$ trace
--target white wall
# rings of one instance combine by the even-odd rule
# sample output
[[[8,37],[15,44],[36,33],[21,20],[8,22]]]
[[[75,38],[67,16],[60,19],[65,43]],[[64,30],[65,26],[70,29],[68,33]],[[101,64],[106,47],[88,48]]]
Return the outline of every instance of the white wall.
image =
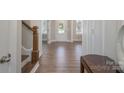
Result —
[[[29,49],[33,48],[33,32],[23,25],[22,26],[22,44],[25,48]],[[41,56],[42,52],[42,37],[41,32],[42,34],[41,29],[41,20],[25,20],[23,21],[31,27],[36,26],[38,26],[39,42],[39,54],[40,52],[39,56]],[[23,54],[24,54],[23,50],[22,53]]]
[[[17,54],[16,52],[17,56],[17,61],[16,68],[16,72],[19,73],[21,72],[21,54],[22,40],[22,23],[19,19],[17,22]]]
[[[49,23],[49,28],[48,35],[49,33],[48,39],[49,43],[54,42],[52,41],[57,41],[56,36],[56,31],[57,33],[56,29],[57,31],[56,23],[57,25],[57,20],[50,20]],[[67,25],[65,25],[67,33],[67,40],[65,40],[71,42],[72,41],[72,37],[73,37],[71,32],[73,31],[73,27],[72,29],[73,23],[72,25],[73,21],[71,20],[65,21],[66,23],[65,24]]]
[[[116,50],[117,38],[117,34],[119,33],[117,33],[119,29],[117,28],[118,26],[118,21],[105,21],[105,25],[104,36],[105,37],[104,40],[104,54],[108,56],[109,56],[117,61],[117,54],[116,56],[117,52]]]
[[[48,42],[49,44],[54,41],[55,41],[55,34],[56,30],[55,25],[56,27],[56,21],[54,20],[49,20],[48,27],[49,27],[48,30]]]
[[[118,32],[120,28],[121,24],[121,21],[113,20],[114,21],[110,20],[106,21],[107,20],[86,20],[84,21],[83,22],[83,40],[82,38],[83,44],[82,42],[83,46],[83,55],[90,54],[98,54],[108,56],[115,60],[116,62],[117,60],[117,56],[116,45]]]
[[[10,63],[10,68],[9,68],[11,73],[12,71],[13,73],[17,72],[21,72],[21,21],[20,21],[13,20],[9,21],[10,26],[9,24],[9,28],[10,27],[9,31],[13,33],[10,35],[10,42],[14,42],[10,44],[10,47],[13,47],[10,49],[10,53],[15,54],[11,57],[13,57],[12,60],[13,58],[12,63],[11,65]]]
[[[25,25],[22,25],[22,44],[25,48],[30,49],[32,48],[33,42],[32,44],[33,40],[33,35],[32,31],[28,29]],[[30,26],[31,26],[31,23],[27,22],[29,21],[24,21]]]
[[[73,41],[82,41],[82,34],[76,34],[76,20],[73,20]]]
[[[47,40],[49,41],[47,41],[49,45],[51,42],[51,22],[53,22],[49,20],[48,23],[48,39]]]
[[[0,55],[5,56],[9,53],[11,54],[11,60],[10,62],[6,64],[7,63],[3,64],[0,64],[3,68],[4,67],[6,67],[2,69],[2,67],[0,73],[1,72],[7,72],[12,73],[21,72],[21,66],[20,68],[21,60],[21,22],[16,20],[4,20],[0,21],[2,22],[0,25],[4,26],[0,28],[2,30],[0,31],[2,36],[0,38],[2,42],[0,43],[2,44],[0,48],[2,49],[6,49],[2,51],[6,53],[5,55],[4,53]],[[4,32],[4,33],[2,32],[3,30]],[[4,42],[4,44],[1,43]],[[3,22],[6,21],[5,23]],[[7,67],[7,71],[6,69]],[[6,23],[8,24],[5,24]],[[8,45],[5,45],[6,44]],[[3,45],[5,46],[2,46]]]
[[[55,36],[56,28],[55,29],[56,21],[54,20],[52,20],[50,25],[51,27],[50,40],[54,41],[55,40]]]
[[[67,35],[67,41],[71,42],[76,41],[82,41],[82,34],[76,34],[76,21],[74,20],[66,20],[68,21],[64,21],[66,22],[66,26],[64,27],[66,27]],[[50,23],[50,27],[49,28],[50,32],[49,41],[57,41],[56,38],[55,33],[56,35],[56,31],[57,27],[56,29],[56,24],[58,20],[52,20],[48,23]]]
[[[71,22],[72,21],[68,20],[64,22],[66,22],[66,30],[64,31],[67,31],[67,40],[70,41],[71,41]]]

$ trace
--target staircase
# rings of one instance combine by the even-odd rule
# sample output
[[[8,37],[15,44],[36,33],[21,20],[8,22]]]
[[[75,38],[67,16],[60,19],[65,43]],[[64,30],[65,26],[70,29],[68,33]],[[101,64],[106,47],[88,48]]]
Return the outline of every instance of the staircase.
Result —
[[[21,56],[21,60],[22,64],[21,62],[21,67],[24,67],[30,60],[30,59],[29,55],[23,55]]]
[[[21,63],[22,73],[30,73],[32,71],[39,59],[39,55],[38,42],[38,30],[37,32],[38,27],[36,26],[31,27],[23,21],[22,20],[22,25],[26,27],[28,30],[29,28],[29,32],[30,30],[33,34],[32,33],[33,41],[32,39],[33,44],[31,49],[29,49],[25,48],[22,44],[22,50],[24,54],[22,54],[21,58],[22,62]]]

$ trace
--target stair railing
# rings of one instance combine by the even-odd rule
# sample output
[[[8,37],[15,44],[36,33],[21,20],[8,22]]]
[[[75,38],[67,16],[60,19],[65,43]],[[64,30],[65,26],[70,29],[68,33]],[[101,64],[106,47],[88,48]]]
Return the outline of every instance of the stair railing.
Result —
[[[22,20],[22,24],[26,26],[27,28],[33,32],[33,43],[32,56],[31,55],[32,59],[31,57],[32,61],[31,59],[32,64],[35,64],[39,59],[39,48],[38,37],[39,39],[38,34],[38,27],[36,26],[31,27],[23,21]]]

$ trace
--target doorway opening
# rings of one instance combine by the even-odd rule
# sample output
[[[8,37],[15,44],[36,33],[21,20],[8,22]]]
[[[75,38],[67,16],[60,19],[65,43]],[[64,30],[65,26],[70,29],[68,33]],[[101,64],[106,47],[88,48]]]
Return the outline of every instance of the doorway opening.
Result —
[[[41,30],[42,34],[41,32],[42,36],[42,48],[43,54],[46,53],[47,49],[48,39],[48,20],[42,20],[41,27],[42,27]]]
[[[82,20],[75,20],[73,24],[74,27],[72,28],[74,29],[73,32],[73,40],[76,44],[77,42],[82,48],[82,38],[83,30],[82,32],[83,29],[82,24]]]

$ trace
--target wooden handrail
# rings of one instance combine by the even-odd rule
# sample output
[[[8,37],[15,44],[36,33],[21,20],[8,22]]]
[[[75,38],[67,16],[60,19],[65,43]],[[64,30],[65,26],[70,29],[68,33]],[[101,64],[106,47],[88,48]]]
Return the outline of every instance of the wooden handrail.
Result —
[[[37,26],[33,26],[32,28],[23,21],[22,20],[22,24],[23,24],[29,29],[33,32],[33,44],[32,57],[32,64],[35,64],[39,59],[39,47],[38,38],[39,40],[38,33],[38,29],[37,31],[38,27]]]
[[[23,21],[22,20],[22,24],[26,26],[28,29],[32,31],[32,29],[28,24]]]

